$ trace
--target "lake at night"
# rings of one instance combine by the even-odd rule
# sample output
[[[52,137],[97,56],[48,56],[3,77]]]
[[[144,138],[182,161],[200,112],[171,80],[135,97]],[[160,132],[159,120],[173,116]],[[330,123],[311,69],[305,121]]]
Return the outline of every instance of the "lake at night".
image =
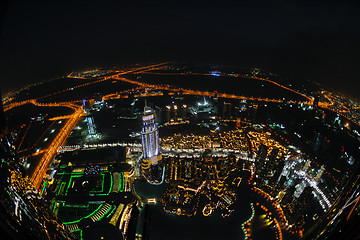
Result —
[[[202,209],[209,201],[206,196],[201,196],[196,215],[192,217],[180,216],[164,212],[162,204],[159,200],[162,195],[170,185],[166,183],[159,185],[153,185],[143,180],[135,180],[134,184],[136,192],[142,199],[146,200],[150,198],[157,198],[157,204],[148,204],[149,224],[149,231],[150,239],[155,240],[169,240],[167,239],[182,240],[216,239],[223,240],[241,240],[245,239],[245,234],[242,228],[242,224],[250,218],[252,213],[251,206],[252,202],[255,210],[255,215],[252,221],[252,239],[276,239],[275,230],[273,227],[266,227],[260,217],[263,214],[256,203],[266,206],[270,211],[275,212],[270,203],[266,201],[263,197],[253,192],[247,183],[245,175],[237,190],[236,201],[231,206],[234,210],[229,217],[223,218],[219,210],[215,209],[211,215],[207,217],[203,216]],[[144,209],[142,207],[137,228],[137,233],[142,235],[144,223]],[[294,240],[299,239],[298,235],[294,235],[282,230],[283,239]],[[241,175],[248,173],[246,172],[240,172]]]
[[[201,197],[198,209],[195,217],[180,216],[163,212],[162,204],[158,201],[155,205],[149,204],[150,222],[150,239],[169,239],[169,235],[173,239],[244,239],[244,233],[242,229],[242,225],[251,215],[251,203],[254,195],[246,184],[240,184],[237,195],[237,199],[233,205],[234,211],[228,218],[223,218],[218,211],[215,210],[209,217],[203,216],[202,209],[207,202],[207,197]],[[158,186],[152,185],[144,181],[135,181],[135,187],[137,192],[143,199],[154,198],[158,200],[163,192],[167,189],[168,185],[164,184]],[[138,232],[142,233],[142,221],[144,212],[143,211],[140,217],[140,222],[138,226]]]

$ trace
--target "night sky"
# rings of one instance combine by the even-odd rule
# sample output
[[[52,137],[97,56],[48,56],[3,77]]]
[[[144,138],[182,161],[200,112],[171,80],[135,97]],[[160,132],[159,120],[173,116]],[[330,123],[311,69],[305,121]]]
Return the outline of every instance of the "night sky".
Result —
[[[0,44],[0,72],[1,86],[3,94],[34,82],[48,80],[72,71],[104,66],[114,66],[129,63],[148,63],[162,61],[180,61],[230,65],[244,67],[260,67],[282,75],[298,77],[322,83],[356,97],[360,98],[360,6],[350,2],[321,1],[317,2],[297,1],[199,1],[195,3],[188,1],[38,1],[27,1],[10,1],[2,7],[2,24]]]

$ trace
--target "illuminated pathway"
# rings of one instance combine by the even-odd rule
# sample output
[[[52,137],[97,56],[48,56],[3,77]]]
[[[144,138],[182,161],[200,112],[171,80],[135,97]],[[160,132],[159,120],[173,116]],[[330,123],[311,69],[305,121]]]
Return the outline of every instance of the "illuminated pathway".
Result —
[[[256,187],[252,187],[252,190],[261,195],[270,203],[279,217],[281,221],[280,222],[276,221],[275,221],[275,217],[273,218],[275,222],[277,230],[278,228],[278,239],[282,239],[282,236],[281,229],[288,231],[293,234],[299,234],[301,238],[303,234],[303,229],[297,229],[299,230],[292,229],[292,225],[289,225],[288,220],[287,220],[285,215],[280,204],[274,201],[274,199],[267,193],[260,189]],[[263,210],[268,211],[265,207],[262,206]]]
[[[244,239],[247,240],[251,235],[250,230],[251,222],[253,219],[255,215],[255,209],[254,211],[253,203],[250,204],[251,209],[252,213],[251,211],[251,215],[242,225],[242,229],[244,233]],[[247,228],[244,227],[247,226]]]
[[[50,97],[63,93],[74,90],[75,89],[88,86],[94,84],[102,82],[109,80],[111,80],[122,75],[128,74],[131,73],[137,73],[138,71],[142,71],[158,69],[164,68],[160,66],[162,66],[167,63],[159,63],[161,64],[157,64],[143,67],[137,68],[122,72],[112,75],[103,77],[97,80],[85,83],[66,89],[50,94],[46,95],[43,96],[38,98],[39,99]],[[84,78],[82,79],[92,80],[94,79],[91,79]]]
[[[166,63],[162,63],[136,68],[124,71],[118,71],[114,74],[98,78],[90,78],[82,77],[80,78],[93,81],[89,82],[51,94],[43,96],[37,99],[41,99],[52,96],[82,87],[108,80],[113,80],[115,79],[138,85],[144,88],[151,88],[160,90],[162,89],[172,91],[181,91],[185,94],[189,95],[208,96],[215,96],[215,93],[211,92],[201,91],[172,87],[168,85],[155,85],[127,79],[121,77],[121,75],[141,73],[163,75],[211,75],[213,74],[197,73],[168,73],[148,72],[161,69],[167,66]],[[319,106],[339,114],[353,123],[360,126],[359,122],[353,121],[358,118],[351,116],[347,116],[350,114],[350,110],[343,104],[337,104],[335,105],[331,98],[335,98],[328,93],[323,91],[322,93],[324,96],[331,103],[319,102]],[[289,101],[289,103],[293,103],[311,105],[313,104],[313,98],[283,85],[277,82],[268,79],[238,74],[234,74],[233,77],[239,77],[251,79],[255,79],[261,81],[265,81],[275,85],[288,91],[290,91],[307,99],[308,101],[299,102]],[[247,97],[232,94],[218,93],[218,97],[235,99],[246,100],[250,100],[279,103],[284,101],[280,100],[255,98]],[[7,100],[4,104],[5,111],[15,107],[30,103],[34,100],[29,100],[7,104],[5,104],[11,100]],[[115,93],[107,96],[108,99],[113,99],[123,97],[127,96],[121,96]],[[217,76],[230,76],[226,74],[220,74]],[[360,108],[359,106],[353,109]],[[10,95],[16,94],[14,92]]]
[[[307,99],[312,103],[313,101],[313,99],[299,92],[289,88],[274,81],[268,79],[255,77],[253,76],[247,76],[239,74],[235,74],[234,77],[240,77],[250,79],[254,79],[262,81],[265,81],[275,85],[286,90],[290,91]],[[197,75],[212,76],[212,74],[191,73],[178,73],[174,74],[170,73],[165,73],[147,72],[142,72],[147,74],[166,75]],[[224,74],[220,74],[217,76],[228,76],[230,75]]]
[[[128,70],[121,72],[117,71],[116,74],[111,75],[99,78],[97,80],[89,82],[51,94],[43,96],[37,99],[49,97],[75,89],[108,80],[119,80],[140,86],[144,88],[149,88],[161,90],[176,91],[182,91],[186,95],[210,96],[214,97],[216,93],[212,92],[202,91],[187,89],[172,87],[168,85],[157,85],[131,80],[121,77],[121,75],[141,73],[164,75],[210,75],[212,74],[189,73],[166,73],[148,72],[150,71],[162,69],[166,66],[166,63],[162,63]],[[331,103],[319,102],[319,106],[339,114],[353,123],[360,126],[360,124],[355,121],[356,117],[343,115],[351,111],[343,104],[342,104],[337,107],[343,109],[334,109],[334,101],[330,98],[335,98],[324,91],[322,93],[324,96]],[[313,105],[313,99],[299,92],[274,81],[268,79],[251,76],[247,76],[238,74],[234,74],[234,77],[241,77],[251,79],[255,79],[261,81],[265,81],[275,85],[288,91],[290,91],[307,99],[309,101],[297,101],[299,102],[289,101],[289,103],[293,103],[309,105]],[[281,100],[246,97],[233,94],[217,93],[218,97],[234,99],[280,103],[284,101]],[[4,105],[5,111],[15,107],[30,103],[35,100],[27,100],[25,101],[12,103]],[[105,99],[113,99],[125,97],[115,93],[107,95]],[[149,94],[146,96],[157,96],[161,93],[156,94]],[[221,74],[218,76],[229,76],[225,74]],[[92,81],[93,79],[87,79]]]
[[[330,103],[320,102],[317,104],[321,107],[336,113],[340,115],[360,127],[360,122],[356,122],[355,119],[357,119],[356,116],[346,116],[345,113],[350,113],[350,109],[342,103],[337,102],[336,104],[332,99],[337,98],[325,91],[320,92]],[[312,105],[314,101],[313,98],[294,90],[274,81],[268,79],[251,76],[247,76],[239,74],[234,74],[234,77],[239,77],[264,81],[268,82],[286,90],[294,93],[308,99],[308,102],[298,102],[298,105],[302,103],[308,105]],[[218,97],[238,99],[253,100],[269,102],[283,102],[280,100],[273,100],[257,98],[250,98],[241,96],[226,94],[222,94],[218,93]],[[168,89],[166,90],[180,91],[184,91],[184,94],[198,95],[205,96],[213,96],[216,94],[209,92],[197,91],[193,90],[183,89],[177,88],[179,89]],[[189,73],[168,73],[146,72],[142,72],[147,74],[164,75],[205,75],[210,76],[213,74]],[[153,87],[151,88],[156,88],[156,85],[146,84],[142,83],[142,86]],[[229,76],[226,74],[220,74],[217,76]],[[353,107],[353,109],[359,109],[360,106],[356,107]],[[132,82],[136,85],[135,81]],[[161,87],[164,88],[163,84]],[[137,83],[140,85],[140,82]],[[167,87],[170,88],[170,86]]]
[[[78,122],[79,121],[81,117],[85,115],[83,111],[82,107],[78,107],[78,108],[62,129],[61,129],[59,133],[49,147],[37,166],[32,175],[31,178],[36,188],[39,188],[40,185],[43,177],[47,169],[53,158],[57,152],[57,150],[65,141],[69,134]]]
[[[144,72],[152,70],[157,70],[165,67],[166,62],[163,63],[150,65],[148,66],[136,68],[122,72],[100,78],[98,80],[90,79],[86,79],[89,80],[93,80],[93,81],[85,83],[65,89],[59,91],[51,94],[44,95],[36,99],[29,99],[24,101],[7,103],[11,101],[9,100],[3,102],[4,106],[4,111],[7,111],[13,108],[21,106],[27,104],[37,102],[37,100],[43,99],[49,97],[50,97],[76,89],[108,80],[110,80],[119,76],[122,75],[140,72],[138,71]],[[16,92],[10,94],[13,95],[20,92],[24,90],[25,89],[22,89]],[[36,84],[33,84],[26,87],[27,88],[31,87],[32,86]],[[40,105],[42,104],[38,103],[36,104]],[[64,102],[67,103],[69,102]]]
[[[25,101],[8,104],[8,105],[4,107],[4,112],[5,112],[13,108],[14,108],[27,104],[32,104],[36,106],[45,107],[68,107],[74,109],[72,110],[76,110],[79,106],[79,105],[74,104],[80,101],[67,102],[53,103],[40,103],[35,99],[31,99]]]
[[[59,146],[63,144],[71,130],[72,130],[79,120],[84,114],[81,106],[77,105],[72,102],[50,103],[39,103],[34,99],[29,100],[18,103],[10,104],[10,106],[5,109],[5,111],[25,104],[32,104],[36,106],[47,107],[68,107],[76,111],[73,114],[68,116],[70,118],[65,125],[60,131],[58,135],[55,137],[53,142],[51,143],[49,148],[45,150],[45,153],[36,167],[31,177],[35,187],[39,188],[43,177],[45,173]],[[38,155],[35,152],[34,155]]]
[[[284,101],[276,99],[261,98],[251,97],[247,97],[239,95],[223,93],[218,93],[206,91],[194,90],[174,87],[167,85],[157,85],[145,83],[138,81],[132,80],[122,77],[116,76],[115,79],[140,86],[144,88],[148,88],[160,90],[163,90],[179,92],[181,91],[184,95],[210,96],[213,97],[217,96],[222,98],[235,99],[244,100],[261,101],[266,102],[281,103]],[[311,105],[313,100],[309,97],[309,102],[300,102],[306,104]],[[158,96],[163,94],[161,93],[154,94],[153,92],[152,96]],[[113,95],[113,97],[115,97],[119,98],[119,96]],[[145,96],[147,95],[142,95]]]

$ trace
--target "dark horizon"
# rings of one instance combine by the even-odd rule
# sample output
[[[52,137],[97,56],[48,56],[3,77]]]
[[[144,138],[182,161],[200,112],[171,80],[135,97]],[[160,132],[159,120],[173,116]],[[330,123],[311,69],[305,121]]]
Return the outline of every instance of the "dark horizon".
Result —
[[[4,11],[0,45],[0,69],[1,87],[3,95],[32,83],[44,81],[61,76],[72,71],[104,66],[165,61],[197,62],[244,67],[259,67],[283,75],[317,82],[351,96],[359,98],[360,74],[358,70],[360,50],[360,28],[357,23],[360,22],[360,10],[357,4],[318,1],[314,2],[280,1],[264,2],[260,1],[240,3],[234,2],[201,1],[197,3],[156,1],[151,3],[140,2],[134,3],[126,2],[102,1],[52,1],[10,1]]]

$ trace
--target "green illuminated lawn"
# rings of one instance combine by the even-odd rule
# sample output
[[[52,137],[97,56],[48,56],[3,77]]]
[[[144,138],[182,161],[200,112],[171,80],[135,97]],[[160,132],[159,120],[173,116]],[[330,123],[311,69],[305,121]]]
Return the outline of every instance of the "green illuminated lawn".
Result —
[[[106,203],[106,196],[113,192],[123,192],[125,188],[125,177],[123,172],[115,173],[108,171],[104,171],[95,177],[91,176],[87,176],[80,172],[73,173],[65,172],[58,175],[58,183],[55,192],[55,200],[52,204],[53,210],[59,219],[64,225],[69,226],[72,233],[82,240],[82,230],[78,228],[78,223],[84,218],[93,220],[94,221],[109,221],[116,210],[116,205],[111,205]],[[83,193],[91,198],[98,198],[97,202],[93,201],[89,201],[74,203],[76,202],[70,201],[74,195],[74,190],[80,192],[83,190],[82,185],[83,181],[89,181],[92,185]],[[101,200],[102,196],[104,196],[104,200]],[[69,202],[73,202],[70,205]]]
[[[97,209],[101,207],[101,204],[89,204],[87,205],[82,206],[68,205],[64,205],[59,207],[58,213],[57,215],[60,221],[61,221],[65,224],[74,223],[74,222],[78,222],[83,218],[89,216],[91,216]]]

